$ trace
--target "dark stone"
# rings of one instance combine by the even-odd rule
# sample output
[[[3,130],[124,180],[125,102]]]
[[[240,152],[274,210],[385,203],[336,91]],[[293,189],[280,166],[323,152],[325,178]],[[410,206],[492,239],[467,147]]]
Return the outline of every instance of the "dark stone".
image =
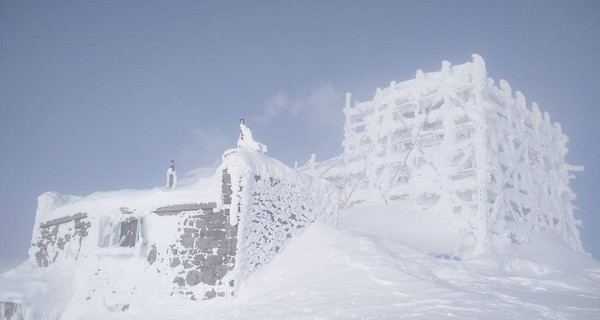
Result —
[[[195,256],[194,259],[195,261],[199,261],[203,262],[207,260],[206,259],[204,255],[200,254],[199,254]]]
[[[181,277],[176,277],[173,282],[174,283],[178,284],[180,286],[184,286],[185,284],[185,280]]]
[[[194,243],[194,239],[192,238],[186,238],[181,240],[182,246],[185,248],[192,248]]]
[[[215,219],[211,221],[210,220],[209,226],[214,229],[220,229],[224,228],[225,222],[224,224],[223,218],[225,217],[218,217],[221,219]]]
[[[198,238],[197,240],[196,238],[195,248],[202,250],[206,250],[210,247],[211,241],[210,239],[206,238]]]
[[[196,270],[191,270],[187,272],[187,273],[185,281],[188,285],[193,286],[194,286],[201,282],[202,277],[200,272]]]
[[[150,251],[148,255],[147,260],[151,266],[156,260],[157,258],[157,250],[156,245],[152,245],[152,249]]]
[[[193,233],[198,231],[197,229],[193,228],[184,228],[184,233],[187,234],[193,234]]]
[[[205,300],[214,298],[216,296],[216,292],[213,288],[213,290],[205,293],[205,298],[204,298]]]
[[[211,238],[214,240],[221,240],[226,239],[226,232],[222,230],[213,230],[211,233]]]
[[[207,265],[209,266],[213,266],[222,265],[223,263],[223,257],[219,255],[210,255],[208,256],[207,257]]]
[[[201,229],[205,227],[206,225],[206,224],[203,220],[199,219],[200,220],[196,220],[195,225],[196,228],[200,230]]]
[[[202,272],[202,282],[209,285],[215,285],[216,283],[217,278],[217,274],[216,270],[212,269],[204,269]]]
[[[176,257],[172,259],[170,266],[172,268],[176,267],[181,264],[180,258]]]
[[[228,270],[226,266],[221,266],[217,268],[217,279],[221,279],[227,274]]]
[[[211,241],[209,247],[210,249],[219,248],[221,243],[221,242],[225,242],[226,241],[217,240],[213,240],[215,241]]]

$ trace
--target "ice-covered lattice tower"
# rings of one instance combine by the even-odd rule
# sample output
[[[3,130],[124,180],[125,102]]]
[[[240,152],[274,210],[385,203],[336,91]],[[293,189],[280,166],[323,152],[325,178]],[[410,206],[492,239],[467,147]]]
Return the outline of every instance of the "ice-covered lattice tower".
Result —
[[[344,153],[338,157],[319,163],[314,173],[334,181],[341,190],[341,207],[348,207],[360,202],[378,200],[389,202],[405,200],[426,211],[451,218],[461,232],[462,243],[458,247],[468,247],[470,252],[475,254],[495,251],[512,244],[525,242],[534,230],[550,230],[559,233],[566,243],[574,249],[582,250],[578,228],[580,221],[574,219],[572,201],[576,197],[569,187],[570,172],[582,169],[565,163],[567,136],[563,134],[558,123],[551,124],[549,114],[541,112],[534,102],[528,110],[524,95],[518,91],[513,94],[508,83],[501,79],[497,87],[487,75],[483,58],[474,54],[471,62],[453,66],[448,61],[443,61],[441,71],[428,73],[418,70],[414,79],[398,83],[392,82],[388,88],[376,90],[373,100],[351,105],[351,96],[347,94],[345,117]]]

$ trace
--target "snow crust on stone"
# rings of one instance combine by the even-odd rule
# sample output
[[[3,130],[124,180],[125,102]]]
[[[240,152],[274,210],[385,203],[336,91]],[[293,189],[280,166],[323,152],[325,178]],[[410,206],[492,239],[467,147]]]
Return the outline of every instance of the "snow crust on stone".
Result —
[[[230,208],[230,221],[233,226],[239,224],[235,277],[242,281],[258,268],[268,263],[279,251],[283,250],[288,240],[299,234],[313,222],[320,222],[332,225],[337,224],[337,205],[338,193],[332,184],[324,180],[301,173],[272,158],[268,157],[261,152],[246,148],[237,148],[225,152],[222,165],[217,171],[227,170],[230,175],[233,193]]]

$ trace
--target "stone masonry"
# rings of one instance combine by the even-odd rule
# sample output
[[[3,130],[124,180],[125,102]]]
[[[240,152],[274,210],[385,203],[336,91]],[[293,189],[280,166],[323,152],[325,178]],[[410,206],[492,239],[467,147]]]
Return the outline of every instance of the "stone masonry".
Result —
[[[212,290],[206,292],[201,299],[208,299],[218,296],[224,297],[228,291],[233,295],[234,282],[232,278],[226,283],[222,283],[227,272],[234,270],[237,241],[237,225],[233,226],[229,223],[229,209],[224,209],[217,211],[210,209],[204,209],[197,212],[189,214],[181,221],[178,230],[180,234],[179,241],[170,247],[171,251],[170,268],[178,269],[177,275],[173,281],[174,285],[174,292],[181,294],[188,295],[194,300],[199,298],[194,295],[192,288],[200,284],[213,286]],[[229,174],[224,170],[223,175],[223,203],[231,203],[231,187]]]

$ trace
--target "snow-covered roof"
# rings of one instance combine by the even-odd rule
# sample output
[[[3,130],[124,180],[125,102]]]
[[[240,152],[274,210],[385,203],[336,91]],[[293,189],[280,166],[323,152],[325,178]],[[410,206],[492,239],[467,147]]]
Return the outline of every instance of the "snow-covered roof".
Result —
[[[151,212],[159,208],[176,205],[207,203],[214,203],[220,196],[220,176],[216,174],[212,177],[199,180],[196,184],[187,187],[169,188],[161,187],[138,190],[128,189],[116,191],[97,192],[82,197],[62,194],[55,192],[47,192],[38,197],[37,221],[41,223],[81,213],[86,213],[88,217],[100,214],[119,214],[125,209],[135,212]]]

